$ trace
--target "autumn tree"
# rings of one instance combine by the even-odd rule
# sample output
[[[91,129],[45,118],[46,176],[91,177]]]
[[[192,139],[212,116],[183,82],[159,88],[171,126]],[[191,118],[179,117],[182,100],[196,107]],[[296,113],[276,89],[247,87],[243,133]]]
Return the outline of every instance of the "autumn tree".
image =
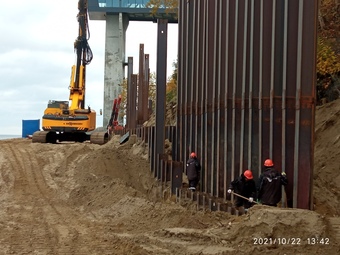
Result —
[[[179,0],[150,0],[146,5],[147,7],[152,9],[151,13],[153,14],[157,13],[158,9],[161,8],[166,8],[166,12],[169,13],[177,13],[178,4]]]
[[[120,120],[122,120],[126,114],[127,104],[127,84],[128,86],[127,80],[128,79],[124,78],[122,83],[121,86],[122,87],[121,92],[121,101],[118,115]]]
[[[339,42],[340,36],[340,0],[319,0],[318,19],[319,23],[318,30],[317,59],[317,101],[318,105],[324,102],[328,102],[339,98],[340,94],[340,46]]]
[[[334,50],[332,48],[327,42],[327,41],[320,37],[319,37],[318,41],[317,50],[317,69],[318,75],[324,76],[328,74],[335,74],[339,72],[340,72],[340,56],[336,54]]]
[[[176,61],[177,62],[173,62],[173,71],[172,75],[168,78],[166,89],[166,98],[167,102],[172,102],[176,100],[177,98],[177,75],[178,71],[177,68],[178,62]]]

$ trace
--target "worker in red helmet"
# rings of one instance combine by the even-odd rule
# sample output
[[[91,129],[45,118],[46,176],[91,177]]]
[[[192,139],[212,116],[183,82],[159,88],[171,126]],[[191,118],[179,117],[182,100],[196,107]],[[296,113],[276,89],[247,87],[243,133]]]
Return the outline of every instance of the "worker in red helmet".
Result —
[[[264,166],[267,167],[273,167],[274,165],[272,160],[270,159],[266,159],[264,162]]]
[[[228,191],[229,194],[234,193],[243,196],[239,198],[236,194],[234,204],[237,209],[240,210],[244,209],[245,212],[247,212],[249,208],[253,206],[254,205],[254,201],[256,198],[256,185],[254,180],[253,179],[253,175],[251,170],[245,170],[241,175],[236,178],[230,183]],[[244,199],[247,198],[249,199]]]
[[[191,152],[190,157],[187,162],[186,167],[187,175],[189,183],[189,189],[193,191],[195,191],[200,179],[200,174],[201,166],[195,152]]]
[[[288,181],[285,172],[280,172],[274,168],[274,162],[270,159],[266,159],[264,162],[264,172],[260,175],[259,179],[259,183],[258,198],[262,204],[270,206],[277,206],[281,199],[282,193],[282,185],[287,185]]]

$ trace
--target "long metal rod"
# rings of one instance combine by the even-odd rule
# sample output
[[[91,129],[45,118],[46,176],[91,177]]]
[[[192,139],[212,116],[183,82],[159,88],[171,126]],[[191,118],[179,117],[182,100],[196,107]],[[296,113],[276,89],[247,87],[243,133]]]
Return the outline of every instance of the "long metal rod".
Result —
[[[258,147],[259,153],[259,166],[258,164],[259,170],[259,174],[261,174],[262,170],[262,120],[263,122],[262,113],[262,84],[263,82],[262,77],[263,67],[262,69],[263,63],[263,14],[263,0],[260,0],[260,40],[259,45],[260,43],[259,56],[259,93],[258,98],[259,102],[259,149]]]
[[[190,84],[189,83],[188,73],[189,64],[188,66],[189,60],[189,50],[187,50],[183,53],[185,53],[184,60],[185,58],[185,72],[183,73],[184,79],[184,81],[186,85],[184,88],[184,96],[185,100],[184,109],[184,113],[185,117],[184,122],[184,137],[189,138],[189,139],[184,139],[184,157],[186,160],[189,156],[190,150],[189,146],[190,140],[189,141],[190,137],[188,133],[189,129],[189,123],[187,123],[191,120],[187,117],[191,117],[188,113],[188,104],[190,103],[189,98],[188,92]],[[189,27],[189,20],[190,22],[189,15],[189,9],[190,8],[186,7],[186,17],[187,17],[185,26],[185,30],[188,31]],[[185,37],[185,45],[186,49],[189,49],[189,37]],[[189,5],[192,3],[188,3]]]
[[[126,126],[130,129],[137,128],[132,126],[133,124],[131,117],[132,116],[133,104],[133,99],[137,98],[136,97],[136,95],[132,94],[132,83],[133,65],[133,59],[132,57],[128,57],[128,70],[127,89],[127,115],[126,113],[127,118],[126,122]]]
[[[206,107],[206,102],[205,95],[206,97],[205,84],[207,84],[205,69],[206,71],[207,67],[207,63],[206,65],[207,57],[207,51],[208,53],[207,46],[207,12],[205,11],[203,15],[203,39],[204,37],[202,48],[202,63],[203,67],[202,74],[202,106],[201,127],[203,127],[203,131],[202,134],[205,134],[206,130],[206,113],[205,115]],[[202,148],[204,148],[206,144],[206,135],[201,135],[202,152],[204,163],[204,192],[208,193],[208,165],[206,160],[207,156],[207,150]],[[207,10],[207,1],[204,1],[204,10]]]
[[[237,193],[233,192],[232,193],[232,194],[242,198],[248,201],[249,201],[249,198],[243,196]],[[252,203],[260,204],[257,202],[257,201],[252,201]]]
[[[183,145],[184,137],[184,129],[183,127],[185,115],[184,117],[184,103],[185,101],[183,97],[183,93],[184,87],[182,86],[178,86],[178,94],[177,121],[177,125],[179,129],[178,136],[178,145],[177,149],[178,153],[178,158],[176,160],[181,161],[185,160],[184,156],[185,156]],[[183,59],[185,47],[184,44],[184,30],[185,32],[184,26],[185,22],[184,21],[179,24],[179,39],[178,37],[179,42],[179,46],[178,53],[179,51],[178,70],[178,80],[179,84],[184,84],[183,73],[185,71],[184,66],[184,61]],[[179,3],[180,7],[180,17],[184,17],[185,5],[184,1],[180,1]]]
[[[156,120],[155,141],[155,145],[154,158],[155,162],[154,166],[157,166],[159,155],[164,153],[165,127],[165,109],[166,87],[166,71],[167,49],[168,20],[158,19],[157,48],[157,73],[156,86],[157,84],[156,93]],[[159,169],[154,169],[157,171],[159,171]],[[160,176],[159,174],[156,176]]]
[[[216,187],[217,188],[218,187],[217,178],[216,156],[216,152],[215,152],[218,147],[218,142],[216,138],[217,133],[216,126],[216,118],[217,110],[215,106],[216,106],[216,89],[217,85],[216,80],[217,80],[216,75],[214,75],[212,77],[213,82],[212,83],[212,97],[211,106],[212,104],[211,111],[212,124],[211,131],[212,129],[211,138],[212,143],[211,150],[211,155],[212,159],[211,166],[210,172],[211,170],[211,195],[213,196],[217,194],[218,194]],[[214,30],[213,43],[214,47],[213,54],[213,73],[215,74],[216,72],[216,59],[218,59],[217,52],[217,47],[218,29],[217,31],[218,25],[218,14],[217,3],[218,2],[214,1],[214,10],[213,8],[214,14]]]
[[[283,29],[284,33],[283,40],[283,55],[282,86],[283,86],[282,91],[282,139],[281,143],[282,151],[282,158],[281,160],[282,168],[281,168],[283,172],[286,172],[286,166],[285,162],[286,156],[286,117],[287,119],[286,112],[286,101],[287,79],[287,45],[288,23],[288,0],[284,0],[284,25]],[[286,203],[286,196],[282,196],[282,205],[283,207]],[[284,187],[282,187],[282,194],[286,193],[285,192]]]
[[[197,132],[193,132],[196,127],[197,126],[195,122],[196,118],[197,115],[195,106],[196,98],[196,91],[198,87],[198,85],[195,81],[195,75],[194,68],[195,70],[195,65],[191,65],[192,71],[191,70],[190,81],[190,89],[191,87],[190,96],[190,113],[191,117],[190,124],[190,143],[191,151],[195,151],[197,154],[197,146],[195,137]],[[196,2],[193,2],[193,10],[192,19],[193,35],[191,39],[191,62],[195,64],[195,56],[197,56],[195,53],[196,48],[196,44],[195,40],[197,27],[196,16]]]
[[[217,25],[222,23],[222,2],[220,1],[216,3],[215,11],[216,15],[216,24],[215,22],[216,29],[215,34],[219,35],[217,43],[217,51],[218,53],[216,57],[217,61],[217,73],[218,73],[216,86],[215,84],[214,87],[218,87],[216,89],[217,93],[215,98],[217,106],[218,107],[214,110],[217,111],[216,130],[216,142],[217,140],[216,153],[217,157],[216,164],[216,188],[215,193],[218,197],[219,193],[220,187],[220,168],[221,164],[220,163],[222,156],[222,152],[220,144],[221,144],[221,137],[222,133],[220,129],[221,117],[221,104],[220,100],[221,96],[221,86],[217,86],[217,84],[221,84],[221,51],[222,37],[221,39],[222,34],[221,30],[222,30],[221,25],[219,26]],[[217,29],[218,26],[218,31]]]
[[[235,146],[236,140],[235,138],[236,134],[235,129],[236,123],[236,86],[237,62],[237,43],[238,13],[238,0],[236,0],[235,9],[235,15],[234,36],[234,45],[233,66],[233,82],[232,87],[233,85],[232,98],[232,155],[231,164],[232,174],[231,178],[234,179],[235,177]],[[241,173],[239,172],[236,174],[238,175]]]
[[[196,39],[194,36],[196,43],[196,51],[195,53],[197,57],[197,60],[195,64],[195,72],[197,87],[196,92],[195,90],[196,95],[196,99],[195,106],[196,110],[195,129],[195,138],[196,142],[197,150],[202,159],[202,137],[201,123],[202,115],[201,111],[202,107],[201,105],[202,103],[202,99],[201,101],[202,95],[201,84],[202,84],[200,68],[201,64],[199,60],[202,56],[201,52],[202,46],[201,34],[202,34],[201,24],[202,24],[201,0],[198,0],[197,3],[197,28]],[[203,179],[202,176],[202,170],[201,172],[201,177],[199,178]],[[202,190],[202,187],[199,188]],[[196,0],[195,3],[196,5]]]
[[[251,0],[250,17],[250,39],[249,60],[249,92],[248,105],[249,109],[248,136],[248,164],[247,168],[250,169],[252,168],[252,143],[253,139],[252,135],[253,129],[252,131],[253,109],[252,105],[253,93],[253,72],[254,64],[253,66],[254,48],[254,1],[256,0]]]
[[[225,156],[224,163],[224,199],[228,198],[227,197],[227,188],[229,184],[227,183],[228,179],[228,153],[228,121],[228,85],[229,72],[228,67],[229,69],[228,60],[229,36],[229,7],[230,1],[226,1],[226,29],[225,34],[226,32],[225,63],[225,88],[224,103],[225,101],[224,110],[224,124],[225,122],[224,129],[225,140],[224,145]]]
[[[140,44],[139,47],[139,67],[138,86],[138,121],[137,123],[140,127],[144,122],[143,118],[144,114],[144,101],[143,103],[144,96],[143,96],[145,88],[144,87],[144,44]]]
[[[271,45],[271,60],[270,81],[270,124],[269,145],[269,154],[270,158],[273,158],[273,147],[274,133],[273,129],[274,123],[274,81],[275,59],[275,41],[276,21],[276,0],[273,0],[272,11],[272,29],[271,34],[272,32]]]
[[[303,0],[299,0],[298,25],[297,53],[297,64],[296,87],[296,103],[295,108],[296,106],[295,125],[295,144],[294,149],[295,147],[294,160],[294,179],[293,200],[293,207],[296,208],[297,206],[298,192],[298,171],[299,153],[300,131],[300,109],[301,87],[301,80],[302,58],[302,43],[303,21]]]
[[[144,79],[143,86],[144,84],[143,97],[143,108],[144,106],[143,113],[143,117],[144,121],[147,121],[149,118],[149,106],[148,108],[149,102],[149,72],[150,74],[149,65],[149,54],[144,54]]]
[[[246,82],[246,78],[247,50],[247,44],[248,22],[248,1],[245,1],[244,13],[244,17],[243,38],[243,61],[242,59],[243,64],[242,69],[242,92],[241,119],[240,150],[240,167],[239,171],[242,172],[245,170],[243,165],[244,159],[244,148],[245,140],[244,142],[245,122],[245,104]]]

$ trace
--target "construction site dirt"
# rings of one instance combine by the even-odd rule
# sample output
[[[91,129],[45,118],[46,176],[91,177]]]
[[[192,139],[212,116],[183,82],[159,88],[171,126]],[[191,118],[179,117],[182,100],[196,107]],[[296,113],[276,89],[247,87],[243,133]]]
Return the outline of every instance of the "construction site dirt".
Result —
[[[28,139],[0,140],[0,254],[123,254],[150,255],[175,254],[179,255],[202,254],[340,254],[340,128],[340,99],[319,107],[316,112],[314,174],[314,210],[307,210],[287,208],[276,208],[259,205],[252,207],[246,215],[236,216],[225,212],[202,210],[196,210],[196,204],[182,198],[180,203],[165,190],[161,191],[156,180],[153,178],[147,158],[147,146],[132,139],[121,146],[117,135],[104,145],[85,143],[38,144]]]

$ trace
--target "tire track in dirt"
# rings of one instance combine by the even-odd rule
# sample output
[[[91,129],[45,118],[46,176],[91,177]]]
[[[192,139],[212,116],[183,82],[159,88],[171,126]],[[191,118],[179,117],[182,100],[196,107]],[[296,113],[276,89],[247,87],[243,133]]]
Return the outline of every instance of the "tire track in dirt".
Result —
[[[9,166],[10,166],[10,164],[8,160],[5,156],[6,154],[4,150],[4,146],[0,146],[0,195],[1,193],[0,200],[2,201],[6,200],[8,196],[8,192],[7,191],[13,188],[14,184],[14,176]]]
[[[339,243],[340,241],[340,218],[338,217],[330,217],[329,220],[330,223],[332,228],[335,233],[334,237],[336,238]]]
[[[43,173],[44,168],[38,167],[41,165],[38,158],[36,153],[33,151],[26,151],[23,153],[27,153],[30,159],[30,163],[25,169],[28,175],[32,177],[30,184],[36,186],[37,190],[39,194],[43,200],[42,203],[44,204],[43,208],[39,208],[37,211],[37,215],[44,215],[43,222],[44,230],[48,234],[47,238],[52,242],[53,253],[56,253],[55,250],[57,247],[61,249],[58,245],[59,240],[68,239],[76,240],[79,235],[78,231],[76,227],[78,223],[74,224],[76,217],[72,217],[73,211],[68,210],[67,205],[62,201],[57,199],[56,193],[49,186],[46,182],[46,179]],[[62,252],[76,253],[73,245],[68,248],[63,246]]]
[[[14,238],[19,245],[14,244],[8,247],[10,252],[19,252],[23,250],[19,243],[26,243],[21,241],[21,238],[27,242],[27,235],[30,236],[29,245],[23,245],[30,247],[36,251],[45,252],[55,254],[58,240],[71,238],[73,241],[73,245],[79,234],[75,227],[78,226],[78,222],[75,224],[68,220],[71,211],[67,209],[67,213],[61,212],[65,207],[64,203],[58,208],[53,204],[58,204],[54,198],[55,194],[51,193],[43,175],[42,170],[39,166],[39,162],[35,151],[26,149],[30,146],[23,147],[16,143],[14,144],[6,144],[4,152],[5,152],[15,177],[15,199],[19,200],[18,203],[24,205],[18,210],[13,209],[12,217],[18,224],[18,231],[13,231],[8,239],[13,243]],[[64,247],[62,252],[69,252],[74,254],[76,246],[72,245],[70,248]],[[29,219],[23,219],[19,211],[25,211],[25,215],[30,215]],[[22,228],[21,225],[26,225],[30,228]],[[59,232],[62,228],[62,233]]]
[[[24,190],[26,190],[27,182],[27,177],[24,172],[23,173],[22,167],[20,164],[21,160],[19,160],[16,158],[14,150],[10,144],[6,143],[7,144],[2,144],[1,149],[2,147],[2,152],[5,156],[4,155],[5,160],[9,163],[9,167],[10,166],[8,170],[13,173],[14,177],[14,188],[15,192],[24,192],[23,189],[22,190],[23,186],[25,189]]]
[[[39,186],[33,177],[32,172],[27,169],[32,169],[33,165],[32,158],[32,153],[28,150],[23,148],[19,142],[5,145],[5,152],[11,166],[11,170],[14,174],[15,178],[14,190],[15,194],[12,201],[23,206],[19,208],[10,205],[9,209],[10,213],[10,220],[14,222],[15,225],[9,236],[8,242],[9,240],[8,251],[11,253],[19,253],[23,251],[23,247],[30,247],[30,251],[38,251],[51,253],[55,253],[54,247],[56,238],[53,234],[53,230],[48,226],[43,209],[45,202],[47,199],[39,188]]]
[[[108,224],[99,221],[95,221],[72,204],[65,195],[65,190],[75,188],[75,182],[73,169],[81,159],[85,157],[86,153],[82,152],[83,145],[77,146],[73,144],[60,146],[48,144],[42,144],[38,146],[31,144],[26,139],[21,142],[7,143],[0,147],[4,152],[9,170],[13,173],[15,186],[9,193],[13,198],[7,202],[7,214],[3,219],[8,227],[0,232],[0,251],[10,254],[36,253],[41,254],[110,254],[119,243],[126,245],[125,241],[116,237],[108,238],[107,231]],[[56,171],[60,171],[55,177]],[[62,184],[67,184],[67,188]]]

